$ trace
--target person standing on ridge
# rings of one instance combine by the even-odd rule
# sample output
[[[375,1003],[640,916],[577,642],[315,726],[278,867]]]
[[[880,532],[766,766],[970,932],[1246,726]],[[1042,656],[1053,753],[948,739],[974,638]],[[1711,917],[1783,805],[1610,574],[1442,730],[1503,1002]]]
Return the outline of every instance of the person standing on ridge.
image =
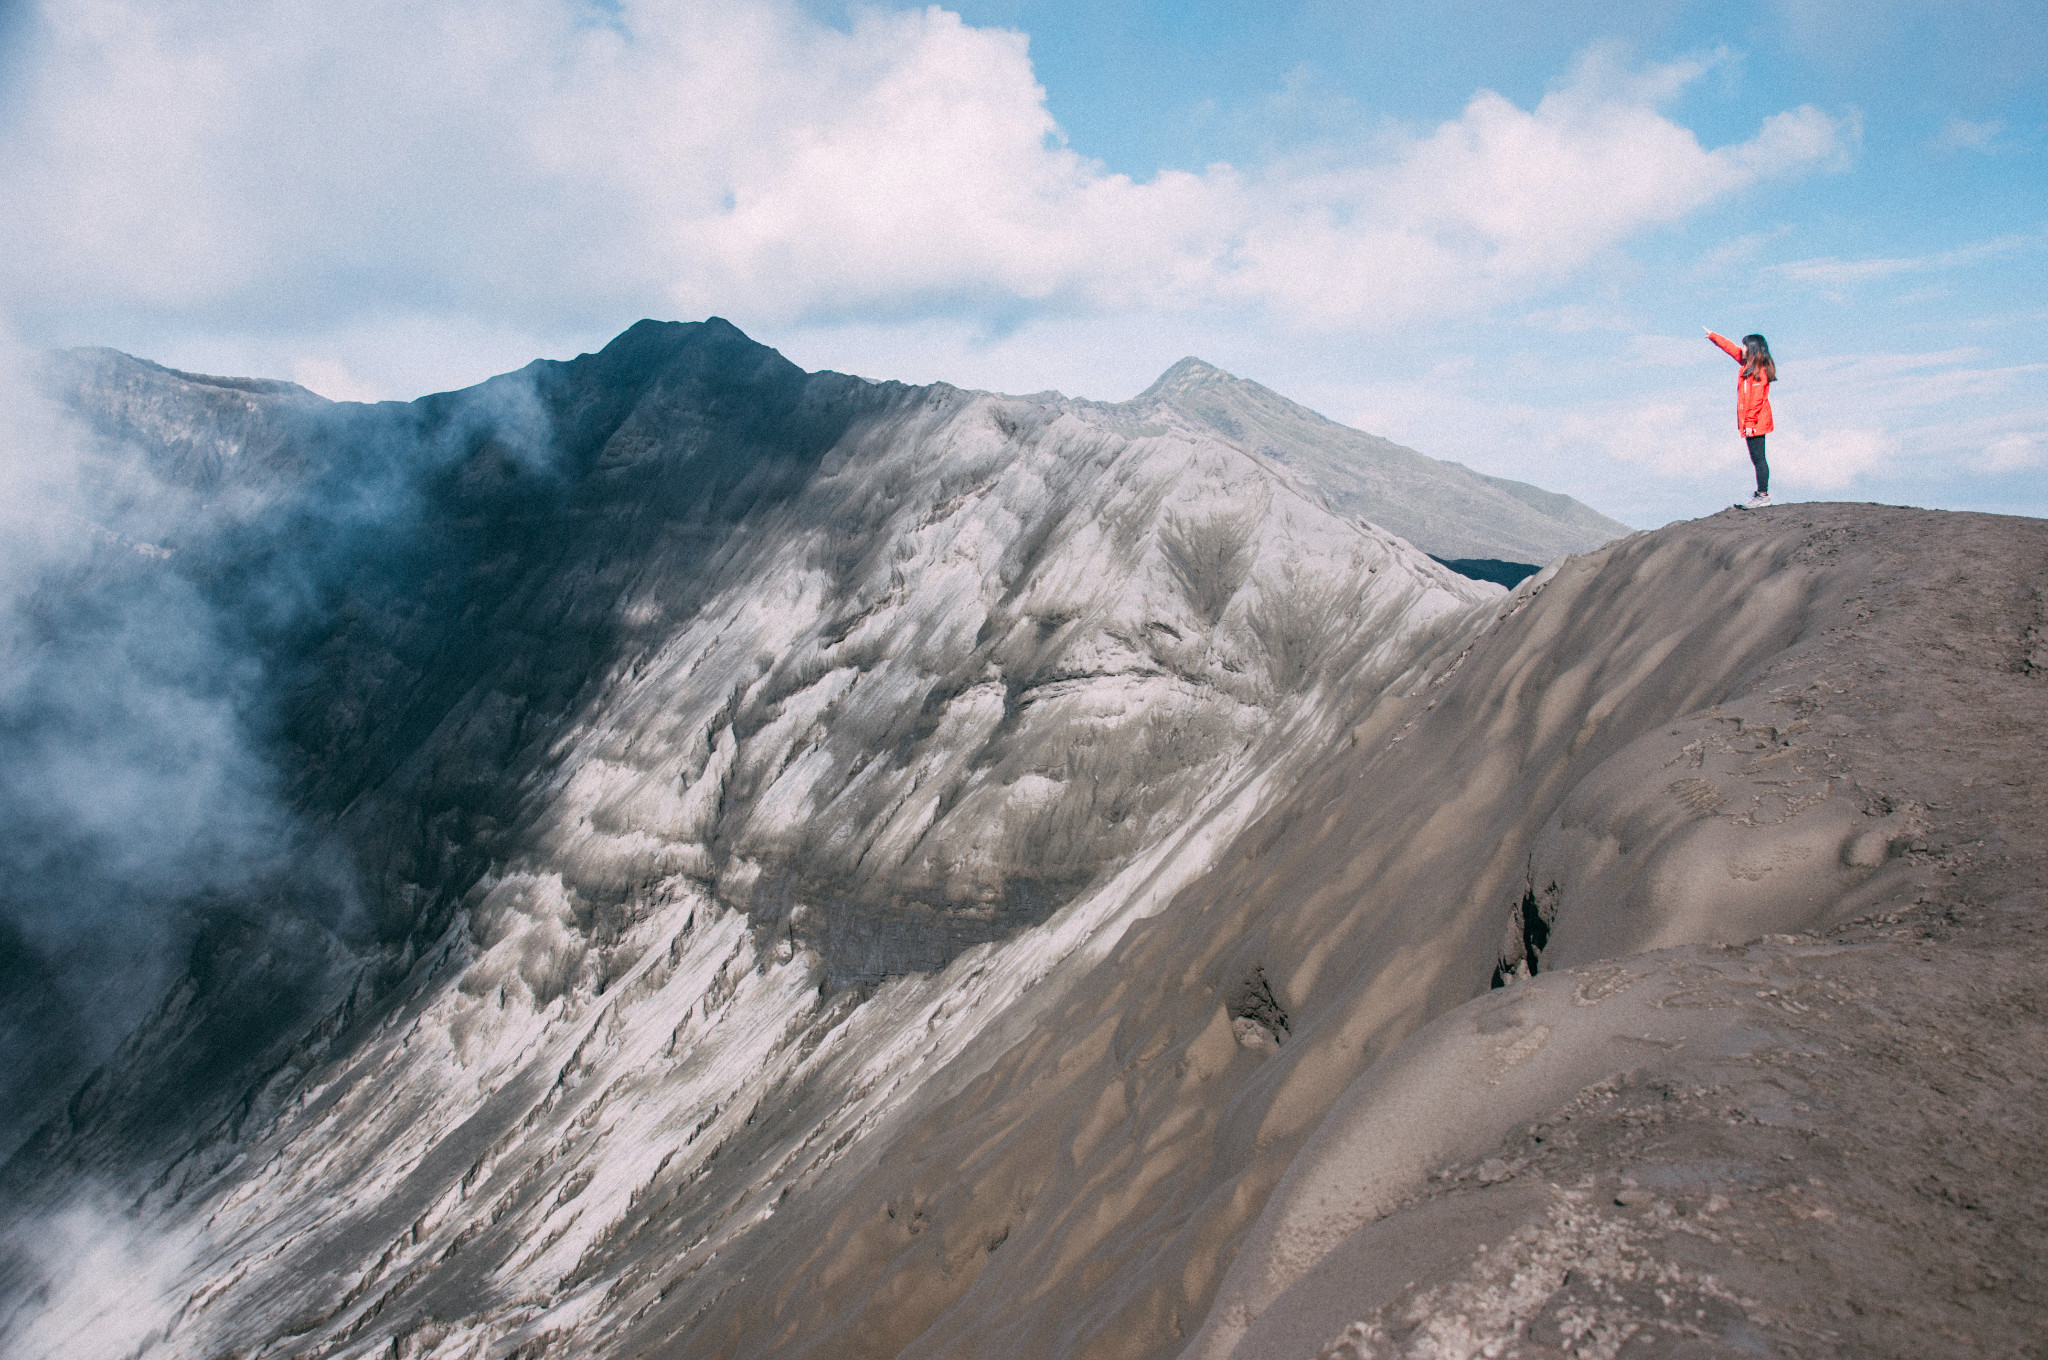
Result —
[[[1737,508],[1758,508],[1772,504],[1768,491],[1769,471],[1765,451],[1765,436],[1775,428],[1768,390],[1778,375],[1764,335],[1753,333],[1744,337],[1740,345],[1706,328],[1707,338],[1742,365],[1738,386],[1737,413],[1739,430],[1744,435],[1755,473],[1756,491],[1748,501],[1740,504]]]

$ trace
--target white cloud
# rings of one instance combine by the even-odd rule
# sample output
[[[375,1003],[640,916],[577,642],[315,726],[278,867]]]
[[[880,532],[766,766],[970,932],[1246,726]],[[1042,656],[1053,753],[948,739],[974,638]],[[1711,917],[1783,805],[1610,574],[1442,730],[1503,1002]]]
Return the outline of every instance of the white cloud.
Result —
[[[1776,486],[1827,492],[1843,490],[1867,474],[1881,472],[1896,461],[1901,442],[1893,435],[1883,430],[1866,428],[1823,428],[1780,432],[1769,439],[1768,456]]]
[[[2048,465],[2048,432],[2036,430],[2014,432],[2000,436],[1987,445],[1980,465],[1984,471],[1995,474],[2023,471]]]
[[[1796,370],[1780,361],[1781,382],[1773,391],[1773,402],[1816,403],[1859,424],[1874,417],[1886,417],[1901,427],[1943,410],[1972,407],[1991,399],[2041,402],[2048,394],[2041,391],[2048,364],[2003,365],[1986,363],[1986,353],[1973,347],[1943,351],[1815,356],[1801,360]]]
[[[1694,400],[1667,397],[1603,403],[1596,408],[1562,411],[1543,437],[1553,457],[1593,454],[1650,471],[1663,477],[1697,481],[1720,474],[1722,461],[1739,468],[1738,443],[1732,436],[1717,440],[1708,428],[1709,418],[1703,406]],[[1723,457],[1718,459],[1708,451],[1719,450]]]
[[[1626,333],[1640,326],[1639,320],[1614,307],[1584,303],[1569,303],[1555,308],[1527,313],[1520,318],[1523,325],[1539,330],[1563,335],[1577,335],[1598,332]]]
[[[1854,260],[1827,257],[1785,262],[1769,266],[1767,271],[1785,280],[1831,288],[1906,274],[1951,269],[2010,254],[2043,244],[2040,237],[2009,235],[1927,255],[1904,257],[1877,257]]]
[[[382,396],[379,388],[356,376],[341,361],[330,358],[309,356],[294,360],[290,372],[290,380],[333,401],[374,402]]]
[[[1220,280],[1229,292],[1276,307],[1301,322],[1337,326],[1375,317],[1394,320],[1475,308],[1570,276],[1634,233],[1668,223],[1768,176],[1796,173],[1833,160],[1844,145],[1845,125],[1810,107],[1771,117],[1752,141],[1710,151],[1655,107],[1703,69],[1695,62],[1652,67],[1625,80],[1596,60],[1527,112],[1491,91],[1475,95],[1460,117],[1370,163],[1258,186],[1264,202],[1232,239],[1234,265]]]
[[[2048,365],[1994,365],[1980,349],[1964,348],[1938,352],[1818,355],[1781,363],[1781,379],[1772,392],[1777,429],[1768,442],[1775,487],[1836,493],[1858,483],[1947,476],[1966,467],[1998,473],[2028,468],[2044,447],[2038,428],[2048,394],[2041,387]],[[1568,418],[1560,428],[1573,430],[1578,419],[1602,427],[1595,441],[1616,459],[1679,477],[1705,451],[1724,445],[1739,451],[1733,428],[1733,392],[1724,404],[1697,398],[1648,397]]]
[[[289,328],[235,329],[232,315],[189,322],[178,328],[176,353],[146,351],[147,356],[185,370],[219,374],[285,377],[336,400],[388,399],[450,388],[519,368],[538,357],[565,357],[600,347],[646,308],[624,319],[600,319],[582,324],[518,326],[461,311],[427,312],[378,306],[338,318],[309,316],[303,325]]]
[[[1564,413],[1546,436],[1554,457],[1567,450],[1591,452],[1677,482],[1743,481],[1749,474],[1746,450],[1730,419],[1690,398],[1654,398],[1615,402],[1597,410]],[[1783,421],[1767,442],[1774,489],[1836,492],[1873,473],[1881,475],[1895,460],[1899,439],[1882,429],[1851,427],[1786,429]]]
[[[1973,121],[1951,114],[1930,142],[1936,149],[1952,151],[1968,150],[1989,154],[1995,150],[1994,141],[2005,125],[2002,120]]]
[[[146,1351],[167,1334],[179,1311],[172,1286],[194,1257],[196,1233],[169,1234],[148,1231],[115,1206],[115,1197],[95,1189],[48,1216],[20,1220],[0,1246],[10,1248],[16,1265],[40,1286],[10,1318],[10,1338],[22,1351],[53,1360],[97,1360]]]
[[[1619,243],[1767,178],[1832,165],[1853,141],[1854,126],[1809,107],[1771,115],[1749,141],[1710,150],[1660,108],[1714,59],[1627,68],[1598,53],[1531,110],[1481,91],[1456,119],[1417,133],[1390,133],[1346,161],[1169,171],[1135,183],[1067,147],[1036,82],[1023,34],[971,27],[946,10],[859,10],[845,31],[817,22],[787,0],[623,0],[614,14],[571,0],[373,0],[345,7],[49,0],[19,117],[0,152],[12,265],[0,265],[10,307],[41,335],[148,317],[218,336],[359,329],[418,310],[528,335],[614,327],[640,314],[729,315],[751,328],[887,318],[1251,309],[1284,328],[1381,327],[1514,299],[1580,271]],[[315,356],[385,390],[358,351]]]
[[[1752,271],[1758,258],[1772,242],[1784,238],[1792,230],[1786,224],[1766,230],[1746,233],[1728,240],[1706,251],[1694,263],[1692,272],[1699,277],[1710,277],[1733,272],[1746,274]]]

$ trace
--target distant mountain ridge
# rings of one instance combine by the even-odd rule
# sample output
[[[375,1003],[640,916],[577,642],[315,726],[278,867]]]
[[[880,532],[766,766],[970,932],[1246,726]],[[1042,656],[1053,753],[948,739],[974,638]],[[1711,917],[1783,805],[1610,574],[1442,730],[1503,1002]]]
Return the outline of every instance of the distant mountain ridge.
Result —
[[[1564,554],[1590,551],[1633,530],[1568,496],[1437,459],[1329,419],[1262,386],[1189,355],[1176,363],[1144,392],[1120,406],[1140,416],[1170,412],[1274,460],[1316,486],[1337,513],[1366,518],[1441,560],[1492,559],[1541,564]]]

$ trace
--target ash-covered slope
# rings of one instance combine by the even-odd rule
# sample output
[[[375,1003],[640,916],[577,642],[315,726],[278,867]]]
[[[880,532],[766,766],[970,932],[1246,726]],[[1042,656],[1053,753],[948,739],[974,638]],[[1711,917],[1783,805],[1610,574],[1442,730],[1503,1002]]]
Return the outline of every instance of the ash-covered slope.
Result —
[[[1442,684],[1379,704],[1350,740],[1170,904],[1138,924],[971,1087],[900,1135],[865,1183],[808,1211],[791,1256],[754,1262],[706,1313],[693,1290],[666,1302],[652,1272],[620,1309],[646,1312],[604,1345],[685,1355],[1380,1355],[1607,1353],[1638,1331],[1648,1352],[1830,1340],[1825,1354],[1961,1353],[2019,1343],[2048,1283],[2036,1174],[2043,1089],[2008,1066],[2040,1042],[2048,794],[2040,779],[2048,525],[1846,506],[1762,517],[1732,515],[1631,538],[1523,590]],[[1818,1263],[1791,1273],[1743,1263],[1755,1241]],[[1359,1344],[1323,1352],[1355,1320]]]
[[[836,394],[853,413],[825,448],[657,574],[577,568],[632,525],[624,510],[579,520],[520,499],[519,534],[545,524],[555,565],[462,640],[469,684],[336,821],[368,863],[443,866],[395,884],[428,928],[358,951],[384,961],[231,1115],[149,1143],[88,1110],[25,1161],[56,1217],[17,1217],[1,1284],[6,1345],[44,1355],[1300,1356],[1685,1353],[1958,1354],[2023,1348],[2043,1290],[2039,1052],[2048,799],[2039,780],[2048,534],[2038,522],[1857,507],[1792,507],[1637,534],[1507,595],[1446,574],[1402,544],[1330,515],[1260,454],[1095,407],[799,376],[781,391]],[[516,742],[483,716],[540,662],[511,632],[565,573],[612,624],[589,678]],[[1066,840],[1094,821],[1094,872],[1041,917]],[[696,446],[681,441],[616,495],[645,502]],[[483,533],[470,513],[408,520],[406,541]],[[875,981],[947,930],[943,968]],[[468,445],[437,474],[465,487],[496,440]],[[97,1212],[73,1196],[82,1163],[120,1198]],[[760,430],[818,429],[802,399]],[[399,814],[447,787],[425,830]],[[602,494],[554,472],[559,504]]]
[[[1238,378],[1191,356],[1176,363],[1142,394],[1123,405],[1138,419],[1170,414],[1219,433],[1282,464],[1320,489],[1335,510],[1379,524],[1441,559],[1490,559],[1543,564],[1565,553],[1588,552],[1631,530],[1572,498],[1523,483],[1474,472],[1460,464],[1433,459],[1386,440],[1333,422],[1251,381]]]
[[[273,805],[258,819],[270,844],[236,845],[261,871],[153,894],[158,916],[191,923],[156,946],[186,953],[170,977],[137,975],[166,994],[161,1011],[45,1134],[73,1160],[123,1166],[144,1146],[188,1142],[191,1121],[227,1114],[317,1021],[380,995],[446,932],[463,895],[508,848],[507,829],[561,724],[611,665],[648,645],[619,601],[627,582],[659,583],[684,612],[713,586],[715,563],[747,548],[746,528],[806,485],[853,422],[886,411],[906,394],[838,375],[807,375],[726,324],[634,327],[597,355],[534,365],[467,391],[372,407],[327,403],[289,386],[182,374],[100,350],[54,358],[48,379],[103,446],[92,481],[135,488],[125,499],[87,498],[101,543],[92,558],[42,584],[43,656],[106,615],[114,632],[177,645],[206,636],[200,667],[250,677],[234,698],[250,764],[265,766]],[[11,715],[5,731],[25,749],[77,740],[74,730],[47,737],[46,698]],[[61,898],[71,885],[30,862],[10,891]],[[60,849],[87,863],[123,850],[116,836]],[[152,608],[174,597],[182,606],[155,640]],[[134,709],[184,692],[151,679]],[[110,785],[148,764],[145,751],[102,778]],[[77,681],[77,665],[53,669],[49,691]],[[152,658],[112,660],[146,676]]]
[[[733,1260],[758,1247],[762,1165],[814,1179],[873,1156],[872,1132],[966,1077],[949,1059],[983,1031],[1029,1024],[1019,995],[1186,880],[1381,688],[1411,685],[1463,644],[1501,592],[1446,572],[1396,538],[1335,516],[1255,455],[1185,429],[1132,434],[1079,405],[803,374],[724,324],[635,327],[602,352],[405,406],[334,406],[92,353],[60,367],[59,380],[109,441],[153,437],[157,477],[205,484],[212,507],[152,569],[189,574],[273,678],[263,730],[305,837],[349,861],[348,899],[311,914],[312,949],[222,929],[288,906],[284,885],[211,911],[165,1004],[7,1168],[13,1198],[47,1211],[90,1185],[135,1202],[152,1240],[193,1254],[179,1278],[237,1281],[182,1317],[164,1346],[341,1347],[441,1316],[502,1319],[538,1291],[601,1299],[613,1273],[686,1235]],[[61,1287],[14,1335],[91,1350]],[[238,442],[213,409],[224,400],[238,422],[280,435]]]
[[[1398,704],[1281,819],[1269,876],[1229,875],[1246,895],[1283,895],[1329,881],[1333,859],[1383,874],[1389,856],[1342,814],[1361,766],[1448,754],[1470,794],[1562,774],[1498,842],[1466,853],[1493,902],[1507,901],[1493,992],[1385,1048],[1418,1014],[1387,1028],[1388,998],[1353,992],[1348,1023],[1377,1059],[1326,1108],[1245,1238],[1185,1356],[1691,1355],[1960,1356],[2027,1353],[2048,1303],[2048,1203],[2043,1200],[2048,931],[2048,523],[1859,506],[1814,506],[1758,519],[1737,513],[1639,538],[1561,572],[1522,616],[1477,648],[1426,713]],[[1374,933],[1364,958],[1400,944],[1378,893],[1338,909]]]

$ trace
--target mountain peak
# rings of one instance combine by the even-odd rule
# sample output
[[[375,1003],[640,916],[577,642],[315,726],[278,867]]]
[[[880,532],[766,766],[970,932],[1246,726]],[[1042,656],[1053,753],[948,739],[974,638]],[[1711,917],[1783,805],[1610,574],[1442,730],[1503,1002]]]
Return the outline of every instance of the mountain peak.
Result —
[[[1488,477],[1337,422],[1250,379],[1239,377],[1190,355],[1173,364],[1145,391],[1125,405],[1147,420],[1165,406],[1182,419],[1277,461],[1314,485],[1338,513],[1365,517],[1443,560],[1491,559],[1540,564],[1564,552],[1584,552],[1628,531],[1626,527],[1569,498],[1504,478]]]
[[[1220,386],[1236,384],[1241,381],[1233,375],[1195,356],[1187,356],[1172,365],[1149,387],[1135,399],[1139,401],[1182,395]]]

